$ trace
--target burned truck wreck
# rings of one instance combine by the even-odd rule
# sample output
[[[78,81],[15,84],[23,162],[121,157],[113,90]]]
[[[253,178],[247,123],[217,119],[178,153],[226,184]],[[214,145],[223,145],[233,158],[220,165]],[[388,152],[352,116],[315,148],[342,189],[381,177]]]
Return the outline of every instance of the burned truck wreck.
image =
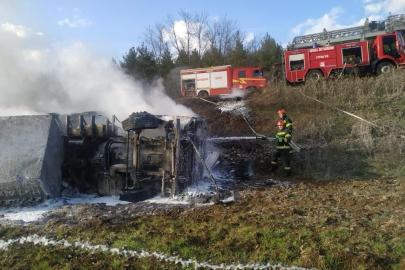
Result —
[[[120,196],[120,199],[128,201],[140,201],[161,193],[167,196],[173,196],[202,178],[203,168],[198,159],[198,154],[205,157],[206,130],[205,119],[197,117],[183,117],[152,115],[146,112],[134,113],[122,122],[122,129],[115,115],[109,120],[96,111],[80,114],[0,117],[0,194],[0,200],[9,200],[31,198],[59,197],[61,193],[61,186],[68,184],[83,192],[94,191],[101,195]]]

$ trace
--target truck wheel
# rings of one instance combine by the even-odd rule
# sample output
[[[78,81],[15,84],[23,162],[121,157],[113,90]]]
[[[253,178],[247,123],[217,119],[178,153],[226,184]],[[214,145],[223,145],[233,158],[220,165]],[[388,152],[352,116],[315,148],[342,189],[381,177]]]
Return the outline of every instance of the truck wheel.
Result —
[[[317,70],[311,70],[307,73],[306,78],[306,80],[310,82],[315,83],[319,82],[323,76],[323,73],[321,71]]]
[[[205,98],[203,97],[208,97],[209,95],[207,91],[201,91],[198,93],[198,97]]]
[[[387,62],[383,62],[378,65],[377,70],[378,75],[384,74],[388,74],[392,72],[394,68],[394,67],[391,63]]]

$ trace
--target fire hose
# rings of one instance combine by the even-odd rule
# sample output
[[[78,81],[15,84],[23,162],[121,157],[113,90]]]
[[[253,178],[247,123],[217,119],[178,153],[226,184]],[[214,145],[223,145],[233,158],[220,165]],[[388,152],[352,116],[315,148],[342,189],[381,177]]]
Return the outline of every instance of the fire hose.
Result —
[[[277,139],[273,137],[270,137],[257,133],[250,124],[243,113],[239,111],[239,108],[237,108],[233,110],[235,110],[240,113],[243,118],[252,132],[255,134],[257,139],[272,141]],[[199,97],[196,97],[196,98],[204,101],[215,105],[215,106],[224,108],[229,109],[233,109],[213,102]],[[289,144],[294,150],[294,151],[299,152],[301,151],[301,148],[298,146],[292,141],[290,141]]]

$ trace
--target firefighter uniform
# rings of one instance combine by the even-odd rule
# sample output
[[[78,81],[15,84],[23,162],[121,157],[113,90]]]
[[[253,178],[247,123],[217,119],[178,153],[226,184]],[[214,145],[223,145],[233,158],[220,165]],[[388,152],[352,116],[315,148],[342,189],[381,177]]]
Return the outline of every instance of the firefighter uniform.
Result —
[[[292,128],[293,130],[292,121],[289,117],[288,118],[286,114],[283,114],[283,117],[279,120],[283,120],[287,129],[288,129],[291,136],[292,133]]]
[[[284,125],[284,128],[279,130],[275,137],[276,139],[276,149],[273,153],[272,156],[271,167],[271,171],[276,171],[278,167],[277,164],[278,158],[282,158],[283,159],[284,167],[284,172],[287,176],[291,175],[290,159],[290,155],[291,147],[288,142],[290,142],[292,137],[290,132],[288,128]],[[278,121],[281,122],[282,120]]]
[[[355,76],[353,77],[357,78],[361,75],[360,74],[358,66],[359,62],[358,58],[351,58],[352,60],[350,62],[352,68],[350,72],[349,76]]]

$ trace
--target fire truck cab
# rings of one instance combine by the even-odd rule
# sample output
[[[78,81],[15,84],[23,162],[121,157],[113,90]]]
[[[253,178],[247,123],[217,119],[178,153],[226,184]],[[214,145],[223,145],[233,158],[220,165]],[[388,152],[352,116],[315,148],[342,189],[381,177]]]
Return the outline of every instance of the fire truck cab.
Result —
[[[378,74],[387,73],[391,72],[393,68],[405,68],[405,44],[403,36],[401,32],[397,31],[392,34],[378,35],[370,45],[370,55],[372,60],[371,67],[373,72]]]

